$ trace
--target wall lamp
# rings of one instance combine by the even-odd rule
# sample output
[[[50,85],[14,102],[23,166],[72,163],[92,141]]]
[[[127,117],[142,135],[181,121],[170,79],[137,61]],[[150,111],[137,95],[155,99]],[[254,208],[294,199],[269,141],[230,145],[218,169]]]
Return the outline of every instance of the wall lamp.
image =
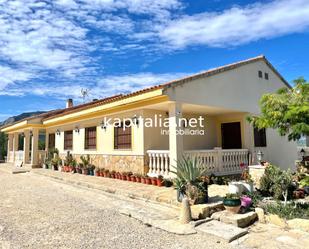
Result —
[[[102,130],[103,128],[106,132],[107,126],[106,124],[103,120],[100,125]]]
[[[80,130],[78,126],[75,127],[75,132],[78,133],[80,132]]]
[[[57,129],[56,132],[57,135],[59,136],[61,133],[59,129]]]
[[[134,124],[138,126],[139,126],[139,118],[135,115],[132,119]]]
[[[33,136],[33,134],[32,130],[30,130],[29,135],[32,136]]]

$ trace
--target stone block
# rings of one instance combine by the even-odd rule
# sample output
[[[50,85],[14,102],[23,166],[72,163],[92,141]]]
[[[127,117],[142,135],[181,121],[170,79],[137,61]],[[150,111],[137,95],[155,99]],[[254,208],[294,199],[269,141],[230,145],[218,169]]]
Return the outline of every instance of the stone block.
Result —
[[[297,218],[297,219],[288,220],[287,223],[289,228],[293,229],[297,229],[307,232],[309,232],[309,220],[307,219],[301,219]]]
[[[265,220],[265,214],[263,209],[261,208],[255,208],[255,211],[257,215],[259,222],[263,223],[267,222]]]
[[[257,218],[257,214],[256,213],[252,211],[244,214],[236,214],[229,212],[225,210],[226,211],[221,211],[213,214],[211,217],[212,218],[215,220],[217,220],[227,224],[231,224],[235,226],[243,228],[248,226],[252,224],[256,219]]]
[[[224,210],[223,202],[219,202],[215,203],[203,204],[192,205],[191,208],[192,218],[195,219],[204,219],[211,216],[214,213],[219,211]]]
[[[238,238],[239,238],[248,233],[247,229],[236,227],[232,225],[223,223],[219,221],[213,220],[202,224],[201,225],[196,227],[196,231],[202,232],[216,236],[225,240],[228,242],[230,242]]]

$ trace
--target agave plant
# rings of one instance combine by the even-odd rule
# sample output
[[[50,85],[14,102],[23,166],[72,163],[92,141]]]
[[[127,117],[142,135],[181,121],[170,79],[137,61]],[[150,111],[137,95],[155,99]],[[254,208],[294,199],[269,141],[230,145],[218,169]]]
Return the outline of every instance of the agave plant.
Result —
[[[178,194],[180,193],[185,194],[189,199],[191,205],[195,204],[198,200],[200,196],[207,195],[207,200],[208,198],[207,191],[207,187],[202,177],[206,175],[206,170],[202,169],[202,165],[200,160],[196,157],[183,157],[182,160],[177,163],[177,167],[172,167],[176,170],[171,172],[178,176],[174,180],[174,184],[176,189],[178,190]]]
[[[206,175],[206,170],[202,169],[202,165],[200,160],[196,157],[185,157],[185,156],[178,162],[177,163],[177,167],[172,167],[176,170],[174,171],[170,171],[175,174],[179,180],[183,181],[187,184],[193,184],[202,177]]]

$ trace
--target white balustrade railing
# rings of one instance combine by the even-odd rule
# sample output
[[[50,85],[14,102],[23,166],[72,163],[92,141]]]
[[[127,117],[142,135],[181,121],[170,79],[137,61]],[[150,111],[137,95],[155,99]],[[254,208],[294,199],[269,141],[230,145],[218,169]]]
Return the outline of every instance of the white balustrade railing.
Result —
[[[23,161],[24,157],[24,151],[15,151],[15,162],[18,161]]]
[[[235,149],[233,150],[222,150],[222,163],[221,174],[227,174],[231,173],[236,174],[242,172],[242,168],[241,165],[245,165],[248,166],[249,164],[249,151],[246,149]]]
[[[150,176],[161,175],[165,177],[169,176],[170,170],[170,166],[169,151],[167,150],[148,150],[147,152],[149,159],[149,171],[148,175]]]
[[[242,169],[242,165],[249,165],[249,153],[248,149],[223,149],[219,148],[212,150],[191,150],[183,152],[185,155],[191,157],[197,157],[200,161],[203,169],[207,170],[208,174],[225,175],[237,174],[241,173]],[[149,176],[161,175],[165,177],[170,176],[170,165],[169,150],[148,150],[147,152],[149,159]]]
[[[9,153],[9,157],[8,161],[10,162],[14,162],[14,151],[10,151]]]

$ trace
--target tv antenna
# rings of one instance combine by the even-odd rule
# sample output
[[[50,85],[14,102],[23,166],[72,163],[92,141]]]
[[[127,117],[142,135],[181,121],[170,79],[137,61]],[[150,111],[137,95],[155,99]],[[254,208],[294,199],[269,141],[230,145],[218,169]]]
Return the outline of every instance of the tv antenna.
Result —
[[[81,90],[81,94],[83,99],[83,103],[85,103],[86,97],[88,97],[89,93],[89,89],[86,89],[82,88]]]

